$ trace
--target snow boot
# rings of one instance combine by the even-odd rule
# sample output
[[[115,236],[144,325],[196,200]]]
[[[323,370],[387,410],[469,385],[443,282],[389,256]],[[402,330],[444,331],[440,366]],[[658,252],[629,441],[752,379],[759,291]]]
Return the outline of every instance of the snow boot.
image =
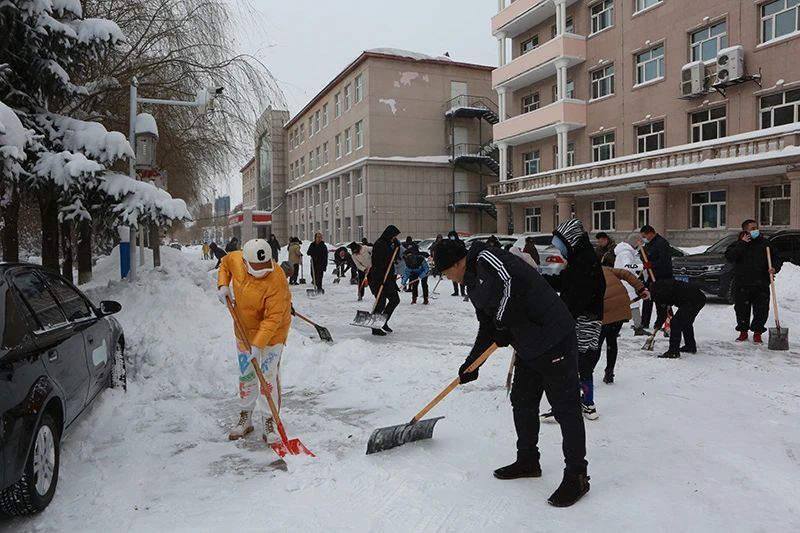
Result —
[[[678,352],[672,352],[668,351],[656,357],[661,358],[666,358],[673,359],[680,358],[680,353]]]
[[[753,336],[753,342],[756,344],[763,344],[762,335],[761,333],[754,333]]]
[[[748,340],[748,332],[746,331],[742,331],[736,339],[736,342],[744,342]]]
[[[647,331],[645,328],[641,327],[634,329],[634,336],[650,336],[651,332]]]
[[[380,329],[374,328],[372,328],[372,335],[379,336],[386,336],[387,334],[386,332]]]
[[[614,376],[613,372],[607,371],[605,371],[603,382],[607,384],[612,384],[614,381]]]
[[[417,298],[416,296],[412,296],[411,304],[416,304],[417,302]]]
[[[582,409],[584,418],[588,419],[593,421],[598,419],[600,417],[597,413],[595,405],[590,405],[582,404]]]
[[[452,296],[459,296],[459,295],[458,291],[455,291],[455,292],[450,295]]]
[[[425,296],[423,300],[423,305],[429,305],[429,300],[427,296]]]
[[[696,354],[697,350],[696,346],[689,346],[685,345],[679,348],[679,352],[682,353]]]
[[[518,453],[516,461],[509,465],[494,470],[493,474],[495,478],[503,480],[509,480],[523,478],[536,478],[541,477],[542,473],[538,459],[529,455]]]
[[[268,445],[274,444],[280,442],[280,439],[275,430],[273,418],[269,417],[264,419],[264,427],[263,431],[262,438]]]
[[[394,331],[388,326],[388,322],[384,324],[384,325],[382,328],[383,331],[387,333],[391,333]]]
[[[577,474],[569,472],[565,470],[563,479],[560,485],[548,500],[549,504],[556,507],[567,507],[572,505],[578,501],[585,494],[591,489],[589,483],[590,477],[584,473]]]
[[[235,427],[229,432],[228,440],[238,440],[255,430],[252,423],[252,413],[248,411],[244,410],[241,411],[239,420]]]

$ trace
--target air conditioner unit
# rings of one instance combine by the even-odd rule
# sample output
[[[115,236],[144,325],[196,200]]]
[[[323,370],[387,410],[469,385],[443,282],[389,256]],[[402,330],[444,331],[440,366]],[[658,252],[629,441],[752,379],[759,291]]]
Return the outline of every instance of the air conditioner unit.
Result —
[[[681,97],[688,97],[705,94],[705,65],[701,62],[695,62],[686,65],[682,68],[681,87]]]
[[[717,71],[715,85],[727,85],[744,77],[744,50],[742,46],[733,46],[719,51],[717,55]]]

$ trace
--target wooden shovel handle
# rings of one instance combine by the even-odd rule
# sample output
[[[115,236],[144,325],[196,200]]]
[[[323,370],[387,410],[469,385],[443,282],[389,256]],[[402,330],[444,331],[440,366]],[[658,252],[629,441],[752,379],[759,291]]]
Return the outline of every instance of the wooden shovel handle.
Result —
[[[767,246],[766,249],[767,258],[770,277],[770,284],[772,300],[773,310],[775,317],[775,321],[777,329],[780,330],[781,329],[780,324],[778,310],[776,291],[774,280],[774,274],[771,272],[773,268],[771,254],[771,250],[769,246]]]
[[[415,423],[422,419],[425,415],[460,384],[460,377],[456,377],[446,388],[429,403],[412,419],[411,424]],[[497,345],[494,343],[488,348],[466,369],[465,373],[471,373],[481,365],[496,351]]]
[[[640,251],[645,262],[646,263],[650,263],[649,258],[645,249],[644,245],[640,245]],[[656,280],[653,270],[649,268],[648,267],[647,271],[650,277],[651,282],[654,283]]]
[[[383,278],[383,281],[376,296],[374,304],[372,313],[374,314],[378,306],[378,303],[388,276],[392,269],[393,269],[396,257],[399,250],[399,246],[397,246],[394,251],[391,259],[387,267],[387,269]]]
[[[301,319],[314,326],[318,325],[316,324],[308,318],[303,315],[295,310],[295,316],[296,316]]]

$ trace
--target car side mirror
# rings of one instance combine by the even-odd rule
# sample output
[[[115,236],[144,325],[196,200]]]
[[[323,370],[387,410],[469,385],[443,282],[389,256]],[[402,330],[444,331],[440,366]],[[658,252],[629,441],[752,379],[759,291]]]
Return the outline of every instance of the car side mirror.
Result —
[[[100,313],[104,316],[111,315],[119,312],[122,308],[121,304],[115,301],[106,300],[108,301],[100,301],[99,307]]]

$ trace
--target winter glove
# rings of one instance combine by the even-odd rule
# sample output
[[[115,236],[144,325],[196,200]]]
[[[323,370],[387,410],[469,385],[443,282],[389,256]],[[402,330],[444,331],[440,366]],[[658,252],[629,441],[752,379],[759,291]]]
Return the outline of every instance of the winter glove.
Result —
[[[646,261],[645,263],[644,261],[644,269],[647,270],[652,270],[653,266],[651,262],[650,261]]]
[[[292,304],[291,309],[291,314],[292,316],[296,316],[296,313],[294,308]]]
[[[461,366],[459,369],[459,373],[460,383],[464,384],[478,379],[479,371],[480,370],[476,369],[472,372],[466,373],[467,368],[478,358],[470,355]]]
[[[498,347],[506,347],[511,344],[512,336],[509,329],[496,320],[496,317],[494,320],[495,329],[494,340]]]
[[[233,295],[232,295],[228,286],[223,285],[218,288],[217,296],[220,302],[224,305],[226,304],[226,299],[230,299],[232,303],[234,300]]]

